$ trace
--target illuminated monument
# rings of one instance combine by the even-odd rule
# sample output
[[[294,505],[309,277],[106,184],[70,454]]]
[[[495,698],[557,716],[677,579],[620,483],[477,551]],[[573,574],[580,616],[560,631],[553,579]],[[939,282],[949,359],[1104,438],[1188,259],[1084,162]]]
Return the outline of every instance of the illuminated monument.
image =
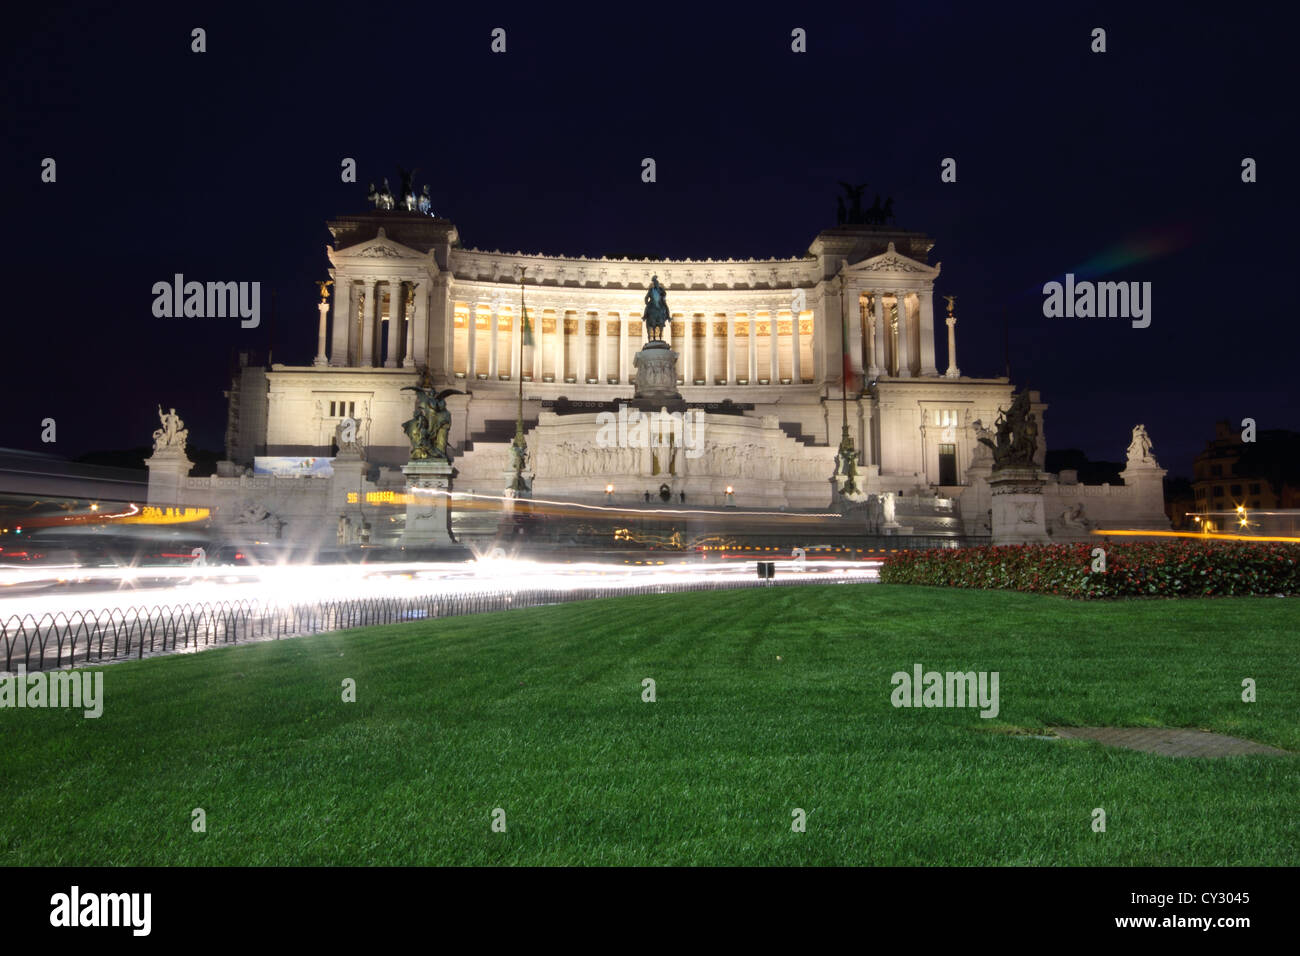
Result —
[[[275,514],[289,531],[339,523],[359,498],[406,489],[414,386],[445,392],[451,491],[501,495],[510,483],[517,418],[522,418],[527,448],[525,481],[534,497],[634,507],[662,488],[693,506],[807,510],[856,508],[871,532],[979,536],[992,531],[988,455],[977,440],[1013,402],[1008,379],[963,377],[957,365],[955,308],[950,297],[944,319],[947,366],[937,364],[934,288],[941,267],[929,263],[930,238],[857,218],[818,234],[801,258],[755,260],[584,258],[466,248],[454,223],[385,201],[376,209],[329,222],[334,243],[326,248],[334,295],[322,288],[314,362],[305,366],[242,367],[231,386],[226,461],[214,479],[181,479],[187,497],[240,513],[251,504]],[[1061,538],[1085,535],[1098,521],[1160,522],[1164,516],[1147,480],[1139,496],[1132,487],[1084,487],[1044,473],[1042,522]],[[608,421],[662,412],[690,425],[661,447],[644,447]],[[352,420],[363,464],[328,482],[318,463],[336,458],[338,430]],[[1045,404],[1033,391],[1022,401],[1034,417],[1038,442],[1029,468],[1043,471]],[[667,416],[648,429],[659,436]]]

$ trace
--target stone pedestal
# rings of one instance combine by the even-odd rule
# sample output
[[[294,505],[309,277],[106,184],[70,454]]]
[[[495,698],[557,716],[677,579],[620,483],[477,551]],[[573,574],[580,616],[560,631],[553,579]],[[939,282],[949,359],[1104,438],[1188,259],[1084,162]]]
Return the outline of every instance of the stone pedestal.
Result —
[[[363,481],[368,465],[360,455],[355,453],[339,452],[333,460],[330,499],[330,508],[335,517],[346,512],[355,519],[359,517],[360,509],[358,501],[348,502],[349,494],[356,495],[359,499],[364,492]]]
[[[194,465],[182,451],[171,452],[155,450],[154,454],[145,461],[148,471],[148,503],[152,505],[183,504],[182,493],[185,481]]]
[[[633,406],[641,409],[658,410],[663,407],[671,411],[678,411],[685,408],[685,403],[677,388],[677,362],[679,355],[664,342],[657,340],[646,344],[634,357],[636,377]]]
[[[1127,528],[1150,530],[1169,530],[1170,522],[1165,510],[1163,480],[1167,472],[1150,458],[1145,461],[1137,462],[1130,460],[1120,475],[1126,488],[1132,488],[1133,500],[1129,515],[1124,523]]]
[[[402,538],[402,546],[409,547],[447,545],[455,543],[450,532],[449,496],[454,469],[449,463],[437,460],[408,461],[401,469],[407,480],[406,526]]]
[[[992,519],[991,524],[993,545],[1050,544],[1051,540],[1047,532],[1043,494],[1043,481],[1035,467],[1011,467],[993,470],[990,478]]]

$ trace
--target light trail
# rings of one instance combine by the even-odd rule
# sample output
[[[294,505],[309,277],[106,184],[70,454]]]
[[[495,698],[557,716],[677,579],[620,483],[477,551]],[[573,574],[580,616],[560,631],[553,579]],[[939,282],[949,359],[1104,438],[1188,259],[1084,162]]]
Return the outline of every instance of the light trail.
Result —
[[[9,591],[0,586],[0,621],[12,617],[68,614],[85,610],[130,612],[135,609],[205,603],[249,601],[287,605],[374,598],[397,598],[444,593],[450,595],[554,589],[579,593],[587,589],[636,588],[656,584],[671,589],[702,580],[749,581],[756,577],[753,561],[642,566],[534,561],[502,557],[483,557],[476,561],[452,563],[424,562],[365,565],[292,565],[255,567],[117,568],[81,569],[24,568],[0,570],[0,585],[57,585],[59,580],[100,583],[103,591]],[[822,578],[829,582],[878,580],[878,562],[868,561],[771,559],[779,576],[796,575],[806,581]]]
[[[1300,543],[1300,537],[1250,535],[1223,533],[1163,531],[1132,529],[1095,529],[1092,534],[1102,536],[1169,537],[1221,541]]]

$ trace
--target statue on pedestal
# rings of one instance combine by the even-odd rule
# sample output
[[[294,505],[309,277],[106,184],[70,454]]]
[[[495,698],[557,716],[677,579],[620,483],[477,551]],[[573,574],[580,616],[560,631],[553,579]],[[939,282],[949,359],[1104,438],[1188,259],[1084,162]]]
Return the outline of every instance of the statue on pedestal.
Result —
[[[402,424],[403,430],[411,443],[411,461],[432,459],[450,462],[448,443],[451,424],[451,416],[445,400],[448,395],[465,393],[456,389],[445,389],[435,394],[431,387],[421,386],[407,386],[401,390],[414,390],[417,394],[413,417]]]
[[[646,326],[648,338],[652,341],[662,341],[664,328],[670,320],[670,315],[666,302],[666,289],[660,284],[656,274],[651,279],[651,284],[644,298],[646,308],[642,318]]]
[[[1143,424],[1137,424],[1133,430],[1130,444],[1127,450],[1127,461],[1130,465],[1150,462],[1155,463],[1152,454],[1153,445],[1147,433]]]
[[[174,407],[170,409],[168,413],[164,414],[159,404],[158,413],[162,427],[153,432],[154,449],[155,453],[162,451],[177,453],[183,453],[186,445],[188,430],[182,427],[184,422],[176,415]]]
[[[357,438],[358,423],[356,419],[346,417],[335,426],[335,443],[337,447],[336,455],[360,455],[361,450]]]
[[[862,224],[867,221],[862,206],[862,194],[868,184],[864,183],[855,186],[840,180],[839,184],[843,190],[844,196],[840,198],[838,211],[841,215],[841,224]],[[844,208],[844,198],[849,199],[849,206],[845,215]]]
[[[410,212],[416,211],[417,205],[413,182],[414,175],[418,170],[407,171],[399,165],[398,169],[402,184],[399,196],[403,210]]]
[[[1037,445],[1038,428],[1035,417],[1030,409],[1029,394],[1027,390],[1019,393],[1014,399],[1010,408],[999,414],[995,423],[996,441],[980,436],[978,441],[992,450],[995,469],[1014,467],[1033,467]]]

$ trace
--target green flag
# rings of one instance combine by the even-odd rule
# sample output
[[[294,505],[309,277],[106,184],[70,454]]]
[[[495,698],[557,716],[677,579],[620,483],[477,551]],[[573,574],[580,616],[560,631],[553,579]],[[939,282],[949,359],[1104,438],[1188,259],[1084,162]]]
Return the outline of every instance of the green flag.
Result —
[[[521,329],[522,333],[522,345],[530,347],[534,345],[531,327],[528,318],[526,306],[523,307],[522,325]]]

